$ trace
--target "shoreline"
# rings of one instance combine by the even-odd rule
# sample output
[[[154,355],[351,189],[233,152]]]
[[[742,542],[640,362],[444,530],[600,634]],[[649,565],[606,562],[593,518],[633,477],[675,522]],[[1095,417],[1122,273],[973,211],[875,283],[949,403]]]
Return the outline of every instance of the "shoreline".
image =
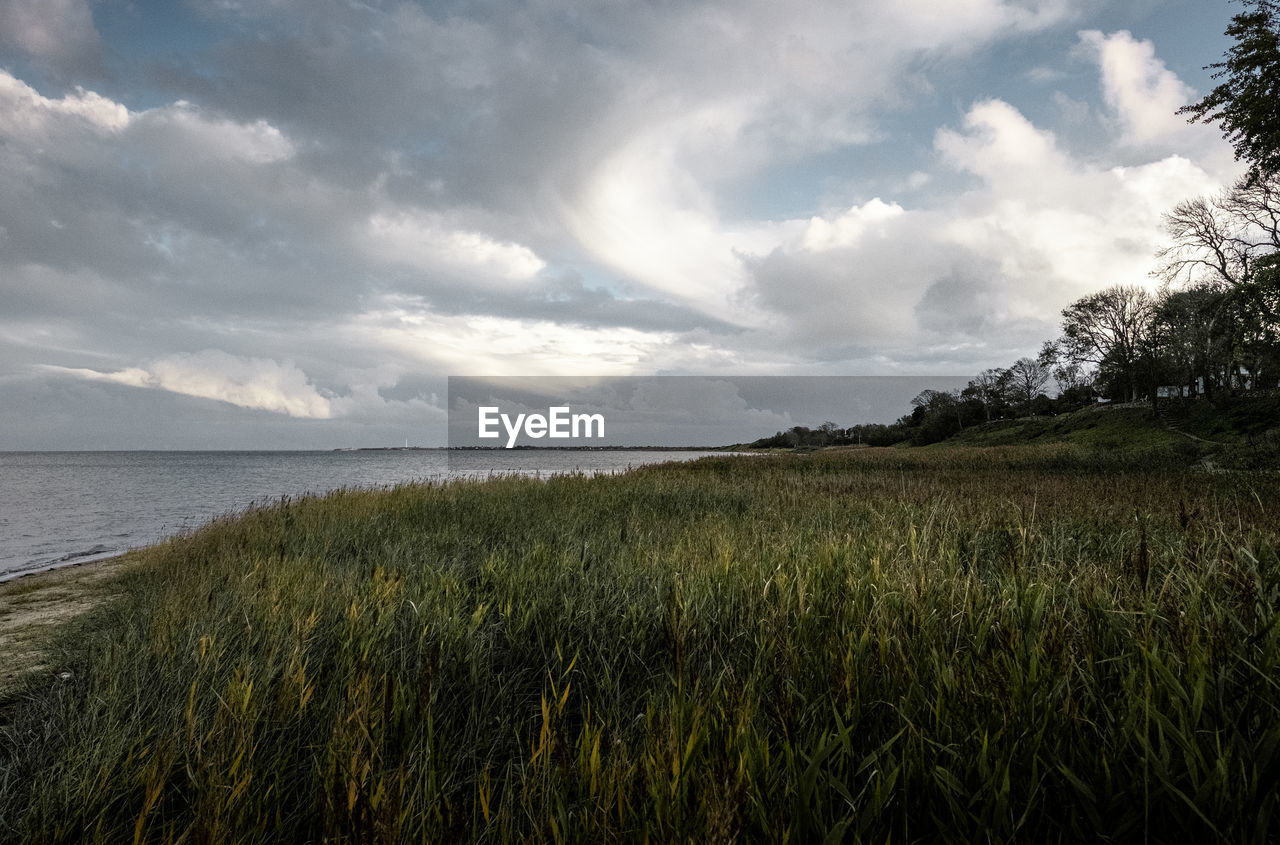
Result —
[[[0,572],[0,586],[31,576],[43,575],[52,572],[73,567],[84,566],[106,562],[124,556],[146,546],[140,546],[135,548],[86,554],[58,560],[28,568],[17,569]]]
[[[12,514],[12,531],[0,540],[0,585],[23,579],[30,575],[101,560],[159,543],[213,521],[286,496],[325,495],[335,490],[484,479],[497,473],[540,477],[563,473],[620,471],[643,465],[719,453],[707,450],[688,453],[682,449],[596,451],[572,450],[511,450],[512,454],[470,454],[412,448],[397,461],[376,456],[395,449],[359,448],[350,453],[374,457],[332,458],[329,451],[91,452],[0,453],[4,455],[33,456],[0,465],[0,471],[15,473],[15,491],[24,489],[18,481],[24,474],[49,475],[56,490],[74,483],[88,516],[72,521],[38,500]],[[175,470],[187,482],[180,488],[165,488]],[[132,480],[120,496],[116,479],[125,470]],[[204,485],[212,466],[221,480],[213,486]],[[88,455],[92,460],[69,460],[58,455]],[[211,463],[191,455],[221,456]],[[455,459],[460,465],[455,471],[449,462]]]
[[[104,589],[101,583],[141,559],[137,549],[89,560],[68,562],[55,567],[21,573],[0,583],[0,697],[8,692],[20,679],[44,668],[44,658],[49,639],[60,626],[118,595]]]

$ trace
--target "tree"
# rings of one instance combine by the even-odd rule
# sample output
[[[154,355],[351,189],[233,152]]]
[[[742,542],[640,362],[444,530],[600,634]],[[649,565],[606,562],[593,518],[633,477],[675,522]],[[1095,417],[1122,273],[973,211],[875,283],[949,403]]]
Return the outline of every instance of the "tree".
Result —
[[[1179,109],[1178,113],[1188,115],[1191,122],[1216,123],[1235,150],[1236,158],[1249,163],[1251,179],[1280,171],[1280,113],[1275,106],[1280,100],[1280,3],[1275,0],[1241,0],[1247,8],[1233,17],[1225,33],[1237,42],[1225,53],[1225,60],[1207,66],[1214,69],[1213,79],[1224,79],[1199,102]]]
[[[1255,273],[1225,295],[1225,308],[1232,331],[1229,341],[1231,351],[1229,362],[1232,367],[1238,366],[1247,372],[1251,386],[1255,387],[1264,382],[1269,386],[1275,386],[1277,362],[1280,358],[1280,252],[1258,259]]]
[[[1173,380],[1187,388],[1187,394],[1193,396],[1199,392],[1201,384],[1207,394],[1212,395],[1219,364],[1226,356],[1223,347],[1224,332],[1220,328],[1224,318],[1222,306],[1224,297],[1223,291],[1208,284],[1200,284],[1178,291],[1166,291],[1154,310],[1152,325],[1152,343],[1167,375]]]
[[[1093,399],[1093,387],[1094,375],[1082,361],[1074,360],[1064,352],[1060,342],[1046,341],[1043,345],[1037,360],[1049,369],[1058,387],[1058,394],[1054,407],[1061,411],[1072,410],[1090,404]]]
[[[1185,200],[1164,216],[1165,228],[1172,242],[1157,253],[1159,264],[1154,274],[1172,285],[1209,285],[1221,288],[1230,288],[1249,280],[1259,259],[1280,249],[1280,174],[1253,179],[1243,178],[1218,195]]]
[[[1155,274],[1182,290],[1165,294],[1158,319],[1158,346],[1168,368],[1193,384],[1200,378],[1206,394],[1212,396],[1217,388],[1236,389],[1242,367],[1255,384],[1268,371],[1275,352],[1276,318],[1274,272],[1276,257],[1280,252],[1280,174],[1268,174],[1253,179],[1243,178],[1219,195],[1184,201],[1164,218],[1173,243],[1157,255],[1162,261]]]
[[[1063,310],[1063,335],[1056,344],[1067,360],[1078,364],[1091,363],[1099,366],[1099,380],[1106,382],[1120,381],[1124,397],[1133,402],[1138,394],[1140,364],[1147,350],[1153,307],[1151,296],[1141,287],[1117,285],[1079,300]]]
[[[1005,369],[992,368],[983,371],[973,378],[962,392],[963,397],[974,399],[981,403],[987,423],[991,421],[993,412],[999,412],[1007,406],[1010,381],[1009,371]]]
[[[940,441],[964,429],[966,421],[972,423],[978,419],[979,408],[977,401],[972,401],[960,391],[950,391],[924,390],[912,400],[913,412],[905,419],[913,430],[911,436],[912,442],[917,446]]]
[[[1223,209],[1229,213],[1249,239],[1251,249],[1264,252],[1280,250],[1280,173],[1255,179],[1243,178],[1235,183],[1222,200]]]
[[[1197,197],[1180,203],[1164,215],[1164,227],[1173,242],[1156,253],[1159,264],[1154,274],[1170,284],[1205,284],[1217,286],[1230,286],[1248,272],[1250,252],[1239,239],[1233,236],[1230,217],[1220,204],[1220,198]]]
[[[1036,359],[1025,357],[1015,362],[1009,369],[1010,389],[1013,400],[1027,413],[1031,412],[1032,404],[1049,380],[1051,376],[1050,368]]]
[[[1056,341],[1047,341],[1043,344],[1037,360],[1048,368],[1061,391],[1076,390],[1089,386],[1093,378],[1081,361],[1074,360],[1063,351],[1061,343]]]

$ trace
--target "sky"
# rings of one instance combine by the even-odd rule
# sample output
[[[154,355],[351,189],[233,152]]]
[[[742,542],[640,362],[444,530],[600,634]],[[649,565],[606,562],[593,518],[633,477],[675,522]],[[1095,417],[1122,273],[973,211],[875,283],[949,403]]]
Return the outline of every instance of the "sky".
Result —
[[[1036,353],[1069,302],[1115,283],[1157,286],[1149,274],[1164,236],[1160,216],[1181,200],[1216,191],[1243,172],[1216,128],[1188,124],[1174,112],[1210,89],[1209,65],[1231,45],[1222,33],[1238,8],[1225,0],[843,0],[362,2],[333,0],[0,0],[0,449],[289,449],[444,443],[448,376],[718,375],[967,376]]]

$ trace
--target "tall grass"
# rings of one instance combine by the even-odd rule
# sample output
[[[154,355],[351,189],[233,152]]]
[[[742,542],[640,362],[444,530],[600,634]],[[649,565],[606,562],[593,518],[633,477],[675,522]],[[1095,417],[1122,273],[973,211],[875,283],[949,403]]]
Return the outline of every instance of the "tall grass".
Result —
[[[424,485],[288,500],[214,523],[151,551],[148,564],[121,577],[127,598],[107,606],[60,639],[49,665],[72,677],[38,676],[5,703],[0,764],[0,832],[27,841],[277,842],[604,841],[980,841],[1181,840],[1274,841],[1280,761],[1280,517],[1277,475],[1202,475],[1141,468],[1059,448],[906,450],[720,459],[639,469],[623,476]]]

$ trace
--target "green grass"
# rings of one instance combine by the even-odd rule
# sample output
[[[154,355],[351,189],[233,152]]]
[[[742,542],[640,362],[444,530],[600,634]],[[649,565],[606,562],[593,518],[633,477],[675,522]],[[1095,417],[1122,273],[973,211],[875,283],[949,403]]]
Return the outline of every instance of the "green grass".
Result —
[[[1216,404],[1203,400],[1198,400],[1182,405],[1175,405],[1170,408],[1169,416],[1172,422],[1185,431],[1209,439],[1230,442],[1248,441],[1266,437],[1269,431],[1273,437],[1280,434],[1280,396],[1273,395],[1248,399],[1225,399]]]
[[[1055,443],[1066,443],[1090,449],[1134,453],[1195,451],[1186,438],[1165,428],[1148,406],[1099,406],[1050,417],[1027,417],[994,422],[969,428],[950,439],[947,443],[984,446],[998,446]]]
[[[1280,395],[1220,399],[1214,402],[1201,398],[1193,400],[1162,400],[1159,416],[1149,405],[1096,406],[1058,415],[1003,420],[971,427],[947,440],[943,445],[1000,446],[1061,443],[1147,461],[1194,463],[1200,459],[1246,468],[1259,465],[1280,466]]]
[[[295,499],[212,524],[153,550],[112,587],[125,594],[66,630],[47,661],[50,669],[7,697],[0,740],[0,837],[21,841],[277,842],[604,841],[1273,841],[1280,833],[1275,811],[1280,780],[1280,478],[1274,474],[1201,474],[1064,445],[1036,448],[883,450],[711,459],[598,478],[508,479]]]

